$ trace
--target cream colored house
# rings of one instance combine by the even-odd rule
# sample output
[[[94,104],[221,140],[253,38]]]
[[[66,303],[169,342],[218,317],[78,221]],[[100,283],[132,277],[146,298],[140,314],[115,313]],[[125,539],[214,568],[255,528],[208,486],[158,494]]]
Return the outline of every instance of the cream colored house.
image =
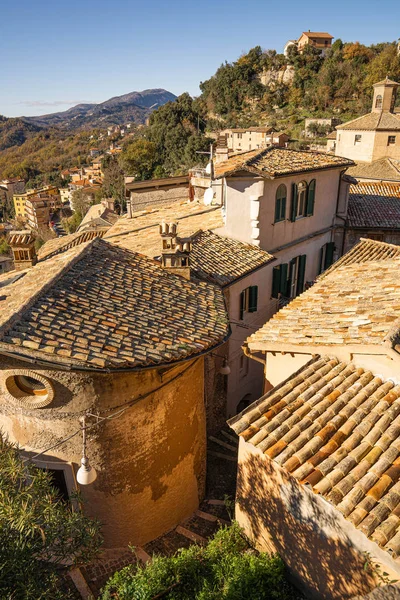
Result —
[[[235,517],[258,549],[279,552],[291,572],[308,597],[330,600],[346,600],[368,592],[386,581],[395,581],[394,595],[381,597],[400,597],[400,284],[400,258],[387,243],[365,240],[330,268],[313,287],[294,300],[246,340],[245,353],[264,363],[266,394],[229,422],[240,438],[238,479]]]
[[[400,159],[400,114],[394,112],[397,90],[400,84],[387,79],[374,84],[374,91],[372,109],[370,113],[354,120],[337,126],[336,151],[336,156],[346,157],[358,162],[369,163],[383,158]]]
[[[338,228],[347,212],[347,203],[349,182],[344,175],[346,168],[352,165],[351,161],[323,153],[299,151],[273,147],[268,149],[242,153],[214,166],[216,181],[222,181],[223,208],[225,223],[223,234],[238,240],[255,245],[277,258],[270,281],[270,298],[278,298],[284,302],[302,292],[307,283],[313,281],[341,252],[341,240]]]
[[[331,48],[333,37],[329,33],[325,32],[311,32],[310,30],[306,32],[303,32],[297,42],[297,45],[299,52],[302,52],[306,46],[311,46],[321,51],[323,55]]]
[[[283,132],[277,132],[271,127],[251,127],[247,128],[243,128],[225,129],[219,133],[218,145],[226,147],[229,153],[247,151],[264,148],[271,145],[284,147],[289,140],[289,136]]]

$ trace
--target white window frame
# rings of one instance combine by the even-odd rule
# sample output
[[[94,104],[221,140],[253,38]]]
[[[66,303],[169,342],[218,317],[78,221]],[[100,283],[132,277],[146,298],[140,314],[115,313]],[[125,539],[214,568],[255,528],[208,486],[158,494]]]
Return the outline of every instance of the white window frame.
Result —
[[[63,462],[47,460],[44,458],[39,459],[32,459],[33,464],[40,469],[61,470],[64,472],[64,475],[68,493],[72,507],[74,511],[80,510],[78,501],[74,499],[71,496],[78,491],[74,468],[72,462]]]

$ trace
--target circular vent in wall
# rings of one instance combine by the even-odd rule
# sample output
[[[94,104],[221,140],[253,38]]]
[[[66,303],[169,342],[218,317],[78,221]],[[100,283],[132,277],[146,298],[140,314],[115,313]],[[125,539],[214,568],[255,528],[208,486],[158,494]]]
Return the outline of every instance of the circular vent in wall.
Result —
[[[5,375],[4,382],[5,394],[8,399],[22,407],[29,408],[41,408],[50,404],[54,397],[54,390],[50,381],[41,375],[29,370],[19,370],[17,371],[8,371]]]

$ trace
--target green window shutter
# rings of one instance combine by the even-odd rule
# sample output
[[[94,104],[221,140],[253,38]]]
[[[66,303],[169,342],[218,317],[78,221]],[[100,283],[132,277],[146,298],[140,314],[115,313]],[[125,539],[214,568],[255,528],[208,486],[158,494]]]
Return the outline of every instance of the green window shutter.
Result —
[[[280,265],[281,269],[280,274],[280,292],[285,296],[287,296],[288,274],[288,263],[284,263]]]
[[[244,315],[245,303],[245,296],[246,292],[244,291],[242,291],[240,295],[240,320],[243,320]]]
[[[305,271],[306,265],[306,255],[301,255],[299,258],[298,276],[297,281],[297,285],[296,294],[299,294],[303,292],[304,288]]]
[[[317,180],[313,179],[308,186],[307,191],[307,201],[306,212],[306,216],[312,216],[314,212],[315,193],[316,185],[316,181]]]
[[[280,290],[281,284],[281,268],[282,264],[280,266],[274,267],[272,273],[272,292],[271,296],[274,298],[278,298]]]
[[[258,294],[258,286],[250,286],[249,291],[249,303],[248,312],[256,312],[257,310]]]
[[[277,197],[275,203],[275,222],[277,222],[281,220],[281,199]]]
[[[326,246],[322,246],[320,250],[319,261],[318,274],[321,274],[324,268],[323,258],[324,256],[324,247]]]
[[[326,244],[326,250],[324,268],[325,269],[329,268],[332,265],[333,261],[333,255],[335,246],[334,242],[330,242]]]
[[[297,186],[294,182],[294,184],[292,184],[292,195],[291,202],[290,219],[293,223],[296,219],[297,211],[298,197],[297,190]]]
[[[286,216],[286,197],[285,197],[281,199],[281,217],[280,215],[281,220],[285,220]]]

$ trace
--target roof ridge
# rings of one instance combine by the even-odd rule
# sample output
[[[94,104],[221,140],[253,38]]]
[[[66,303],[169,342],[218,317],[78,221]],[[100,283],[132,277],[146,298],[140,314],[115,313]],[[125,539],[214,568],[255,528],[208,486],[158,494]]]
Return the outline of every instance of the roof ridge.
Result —
[[[13,300],[7,302],[7,306],[1,307],[0,322],[0,341],[15,322],[21,318],[21,313],[24,313],[63,276],[78,262],[89,252],[91,247],[100,239],[95,237],[94,239],[74,247],[61,254],[54,256],[51,264],[47,261],[39,262],[26,273],[23,278],[19,279],[2,289],[2,296],[7,297],[7,291],[15,292],[16,289],[21,288],[21,293],[17,294],[13,293]],[[32,290],[35,282],[43,282],[38,288]],[[47,279],[41,277],[42,272],[51,274]],[[29,293],[24,294],[22,290],[25,288]],[[54,266],[53,270],[50,266]]]

